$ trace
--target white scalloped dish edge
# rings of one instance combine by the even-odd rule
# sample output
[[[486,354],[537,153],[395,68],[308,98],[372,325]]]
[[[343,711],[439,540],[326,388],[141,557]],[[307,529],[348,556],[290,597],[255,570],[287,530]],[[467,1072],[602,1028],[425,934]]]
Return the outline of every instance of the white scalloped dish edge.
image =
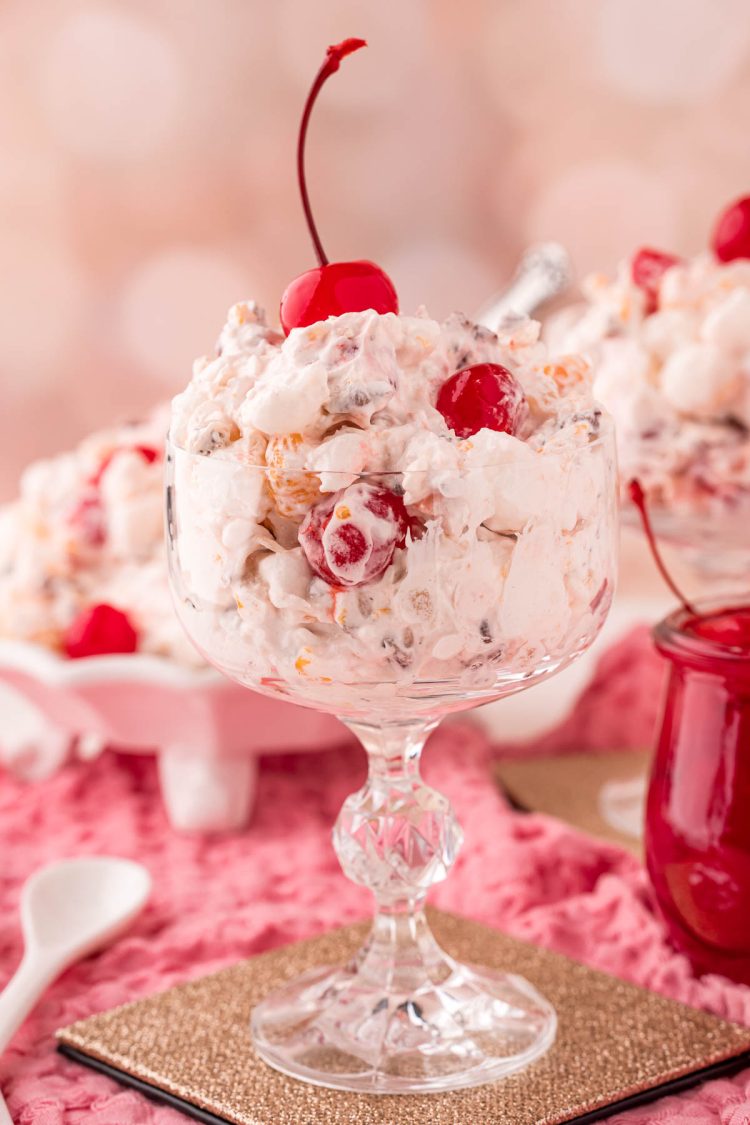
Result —
[[[309,711],[302,724],[297,706],[255,693],[230,681],[211,669],[191,668],[162,657],[147,654],[109,655],[70,660],[33,643],[0,640],[0,762],[31,780],[48,775],[75,754],[89,758],[106,746],[133,753],[157,752],[162,792],[171,824],[183,830],[215,831],[237,828],[246,823],[252,807],[259,754],[321,749],[340,740],[344,732],[334,717]]]

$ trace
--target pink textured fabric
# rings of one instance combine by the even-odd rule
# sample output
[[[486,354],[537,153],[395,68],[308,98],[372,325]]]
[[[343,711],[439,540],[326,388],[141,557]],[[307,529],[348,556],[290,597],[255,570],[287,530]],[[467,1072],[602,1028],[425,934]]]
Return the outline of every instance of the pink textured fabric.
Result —
[[[55,1055],[52,1040],[53,1029],[75,1019],[211,971],[242,957],[368,915],[368,895],[344,880],[331,847],[330,830],[340,803],[364,778],[364,753],[352,745],[327,752],[270,759],[263,764],[256,817],[242,835],[197,839],[177,836],[168,829],[160,804],[153,760],[108,754],[91,766],[75,765],[33,788],[0,779],[0,986],[10,974],[21,952],[16,910],[21,883],[40,864],[64,855],[107,852],[136,857],[148,866],[156,879],[153,901],[136,925],[117,945],[69,971],[48,993],[0,1063],[0,1081],[18,1125],[175,1125],[184,1118]],[[466,832],[466,842],[451,878],[437,889],[432,901],[726,1017],[750,1023],[750,990],[718,977],[694,978],[685,960],[670,949],[654,911],[646,879],[636,860],[610,845],[596,843],[548,818],[510,813],[490,779],[491,749],[477,729],[463,722],[438,731],[426,752],[425,776],[452,799]],[[650,737],[653,720],[653,681],[660,673],[641,632],[608,653],[597,677],[571,720],[535,749],[639,745]],[[750,1125],[750,1074],[744,1074],[609,1120],[631,1123]]]

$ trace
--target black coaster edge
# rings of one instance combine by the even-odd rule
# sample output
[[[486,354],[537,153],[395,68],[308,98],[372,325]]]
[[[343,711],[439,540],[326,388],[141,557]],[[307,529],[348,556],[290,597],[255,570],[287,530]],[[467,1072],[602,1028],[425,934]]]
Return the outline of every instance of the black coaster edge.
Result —
[[[618,1100],[568,1120],[564,1125],[590,1125],[616,1113],[621,1113],[667,1096],[677,1094],[707,1081],[730,1076],[750,1066],[750,1049],[736,1056],[710,1065]],[[152,1101],[166,1105],[205,1125],[233,1125],[228,1120],[115,1067],[61,1042],[56,1049],[63,1056],[74,1062],[94,1070],[127,1087],[134,1089]],[[435,1098],[434,1094],[423,1095],[426,1101]]]

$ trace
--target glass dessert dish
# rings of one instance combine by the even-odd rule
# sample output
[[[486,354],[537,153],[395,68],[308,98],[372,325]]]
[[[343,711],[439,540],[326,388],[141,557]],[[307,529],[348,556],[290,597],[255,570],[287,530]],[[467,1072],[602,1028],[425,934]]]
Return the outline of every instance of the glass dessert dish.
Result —
[[[172,591],[183,626],[208,661],[245,686],[336,715],[358,736],[369,757],[369,780],[342,806],[333,841],[345,874],[373,892],[377,908],[369,940],[348,965],[314,971],[266,998],[253,1012],[252,1031],[259,1055],[283,1073],[323,1086],[384,1094],[442,1091],[488,1082],[528,1064],[546,1050],[555,1036],[555,1012],[531,985],[515,976],[459,964],[437,946],[424,915],[429,886],[446,877],[462,840],[448,801],[421,781],[418,762],[426,739],[442,717],[529,686],[563,667],[592,642],[610,607],[615,566],[616,478],[612,423],[591,396],[590,368],[577,355],[554,363],[539,342],[539,325],[522,316],[505,318],[495,332],[456,313],[440,324],[422,309],[414,316],[401,316],[396,286],[381,268],[371,261],[329,262],[312,216],[303,164],[309,114],[324,83],[365,41],[349,39],[328,48],[303,110],[296,154],[300,193],[318,264],[292,280],[282,295],[278,331],[253,301],[233,306],[212,357],[197,361],[189,386],[174,400],[168,453],[167,526]]]
[[[531,686],[565,666],[591,643],[604,621],[612,595],[616,557],[616,472],[612,429],[605,415],[578,440],[534,453],[546,483],[537,516],[511,530],[472,525],[466,498],[490,494],[509,467],[472,462],[451,473],[438,465],[413,471],[375,473],[283,471],[283,493],[308,512],[301,521],[278,517],[279,470],[232,453],[231,446],[208,455],[170,443],[168,450],[167,519],[171,584],[178,613],[189,635],[207,660],[246,687],[338,715],[360,740],[368,754],[369,776],[363,788],[345,801],[334,830],[334,846],[346,876],[371,890],[377,907],[369,940],[349,965],[313,972],[266,998],[253,1012],[252,1031],[257,1051],[272,1066],[299,1079],[334,1088],[385,1093],[443,1091],[491,1081],[530,1063],[548,1048],[555,1036],[555,1012],[530,984],[516,976],[458,964],[434,942],[423,909],[429,887],[447,876],[463,839],[448,800],[421,781],[419,765],[423,743],[442,717]]]
[[[687,954],[700,971],[716,972],[750,983],[750,830],[747,814],[750,774],[747,751],[750,740],[750,607],[710,601],[677,610],[654,628],[655,645],[668,662],[668,680],[661,727],[648,794],[646,820],[646,852],[648,869],[661,910],[675,945]]]
[[[750,571],[750,493],[734,498],[723,510],[712,509],[684,511],[650,502],[649,509],[653,528],[658,539],[672,548],[686,565],[692,569],[696,578],[711,584],[710,589],[715,592],[718,583],[731,587],[740,581],[744,587]],[[623,495],[620,519],[625,527],[639,530],[640,520],[637,511]]]

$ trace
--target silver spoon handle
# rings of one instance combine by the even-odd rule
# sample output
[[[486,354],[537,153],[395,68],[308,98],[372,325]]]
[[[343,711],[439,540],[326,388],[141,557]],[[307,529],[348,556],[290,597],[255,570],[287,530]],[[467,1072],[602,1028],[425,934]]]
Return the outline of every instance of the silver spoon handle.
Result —
[[[566,289],[571,282],[571,269],[569,255],[562,245],[555,243],[543,243],[529,249],[523,256],[517,271],[508,287],[497,294],[481,308],[475,318],[477,323],[496,331],[508,314],[530,315],[543,304]]]

